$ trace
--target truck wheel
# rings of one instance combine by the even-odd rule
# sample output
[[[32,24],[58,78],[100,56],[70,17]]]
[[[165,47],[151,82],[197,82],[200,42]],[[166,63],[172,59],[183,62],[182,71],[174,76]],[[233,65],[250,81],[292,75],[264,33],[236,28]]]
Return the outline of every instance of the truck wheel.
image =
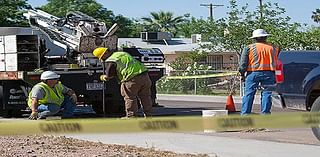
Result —
[[[12,110],[5,110],[1,112],[1,116],[4,118],[12,118]]]
[[[320,112],[320,95],[314,102],[311,108],[311,112]],[[314,135],[315,137],[316,135],[316,137],[320,142],[320,125],[316,126],[311,128]]]
[[[101,102],[96,101],[92,102],[92,108],[96,113],[96,114],[100,115],[98,114],[103,114],[103,107],[102,102]]]

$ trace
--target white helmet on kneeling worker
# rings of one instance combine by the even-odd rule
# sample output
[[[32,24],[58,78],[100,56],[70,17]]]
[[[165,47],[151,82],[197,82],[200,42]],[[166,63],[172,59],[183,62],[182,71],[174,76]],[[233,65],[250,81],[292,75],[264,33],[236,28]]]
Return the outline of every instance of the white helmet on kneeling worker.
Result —
[[[56,73],[52,71],[46,71],[42,73],[40,77],[41,80],[50,80],[59,79],[60,77],[61,76]]]

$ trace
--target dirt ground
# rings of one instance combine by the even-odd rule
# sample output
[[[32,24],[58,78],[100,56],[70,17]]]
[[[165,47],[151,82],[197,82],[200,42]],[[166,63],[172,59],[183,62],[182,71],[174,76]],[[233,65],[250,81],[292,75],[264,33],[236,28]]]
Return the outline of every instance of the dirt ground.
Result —
[[[58,156],[69,157],[98,157],[102,156],[117,157],[206,157],[209,155],[201,154],[178,154],[173,152],[167,151],[160,151],[153,148],[141,148],[133,146],[125,145],[104,144],[99,142],[93,142],[64,137],[66,136],[39,135],[34,135],[30,136],[0,136],[0,157],[54,157]]]

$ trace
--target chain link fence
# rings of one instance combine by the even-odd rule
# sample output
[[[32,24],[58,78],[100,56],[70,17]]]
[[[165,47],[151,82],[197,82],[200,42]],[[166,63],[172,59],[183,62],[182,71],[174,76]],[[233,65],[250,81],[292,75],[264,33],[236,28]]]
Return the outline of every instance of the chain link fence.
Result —
[[[226,95],[231,94],[240,95],[240,77],[238,76],[236,71],[207,71],[209,70],[204,71],[200,70],[201,71],[176,71],[172,72],[170,76],[165,76],[157,82],[157,94],[183,94],[204,95]]]

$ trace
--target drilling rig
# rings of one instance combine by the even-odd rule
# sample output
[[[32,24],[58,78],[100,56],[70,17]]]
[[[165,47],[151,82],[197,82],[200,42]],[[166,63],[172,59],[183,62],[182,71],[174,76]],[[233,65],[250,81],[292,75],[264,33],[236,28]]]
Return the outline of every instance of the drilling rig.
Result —
[[[40,81],[41,71],[48,70],[54,71],[61,76],[60,80],[67,86],[73,89],[77,93],[78,99],[77,105],[90,105],[97,114],[103,114],[111,117],[124,115],[124,101],[120,93],[120,89],[117,79],[112,79],[104,83],[100,81],[99,77],[103,72],[103,64],[91,54],[96,47],[106,47],[110,50],[117,50],[118,37],[115,34],[118,28],[117,24],[107,27],[105,23],[97,20],[81,12],[68,12],[65,17],[60,18],[40,10],[31,9],[23,15],[29,20],[31,28],[0,28],[0,112],[2,116],[7,117],[19,115],[26,111],[28,94],[33,86]],[[155,104],[155,84],[163,75],[164,69],[158,66],[154,66],[154,60],[156,64],[164,63],[164,56],[160,49],[155,48],[151,49],[135,48],[130,48],[128,52],[135,58],[144,63],[149,68],[149,74],[153,84],[151,91],[153,91],[153,100]]]

